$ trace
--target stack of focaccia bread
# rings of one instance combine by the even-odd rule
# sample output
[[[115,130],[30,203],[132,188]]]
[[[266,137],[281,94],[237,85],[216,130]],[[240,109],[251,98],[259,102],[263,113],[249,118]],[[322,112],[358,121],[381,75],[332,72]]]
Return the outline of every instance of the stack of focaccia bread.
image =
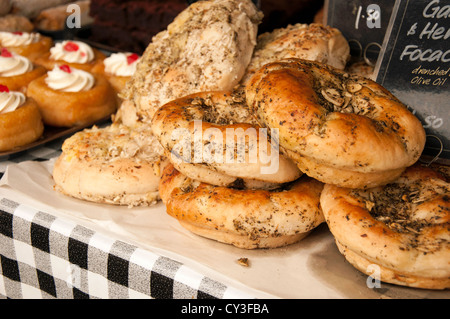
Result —
[[[103,128],[92,127],[76,134],[66,140],[61,154],[54,166],[55,189],[67,195],[90,201],[132,206],[156,204],[161,199],[167,212],[193,233],[245,249],[280,247],[298,242],[325,221],[345,258],[360,271],[368,273],[368,265],[379,265],[382,281],[420,288],[442,289],[450,287],[449,206],[448,202],[449,186],[446,175],[417,164],[425,143],[425,132],[419,120],[391,93],[366,77],[344,71],[349,59],[349,44],[338,30],[318,24],[299,24],[257,35],[262,16],[251,1],[216,0],[196,2],[183,11],[165,30],[155,36],[140,60],[135,72],[120,95],[123,101],[110,126]]]

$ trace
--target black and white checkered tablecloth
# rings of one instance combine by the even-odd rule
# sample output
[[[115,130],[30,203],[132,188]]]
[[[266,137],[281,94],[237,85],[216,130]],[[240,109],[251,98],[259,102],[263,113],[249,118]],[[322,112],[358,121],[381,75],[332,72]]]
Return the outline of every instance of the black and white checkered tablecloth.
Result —
[[[60,218],[5,198],[0,198],[0,295],[13,299],[32,299],[49,298],[76,299],[80,298],[103,299],[153,298],[158,299],[210,299],[241,298],[245,295],[234,288],[230,288],[195,271],[179,262],[89,229],[69,220]]]
[[[151,298],[160,299],[213,299],[248,298],[249,296],[235,288],[224,285],[197,272],[177,261],[154,253],[89,229],[70,220],[54,216],[17,202],[11,198],[6,198],[0,194],[0,297],[14,299],[34,299],[49,298],[72,299],[84,298],[99,299]],[[45,161],[59,156],[64,137],[41,146],[7,157],[0,158],[0,178],[4,174],[8,165],[25,161]]]

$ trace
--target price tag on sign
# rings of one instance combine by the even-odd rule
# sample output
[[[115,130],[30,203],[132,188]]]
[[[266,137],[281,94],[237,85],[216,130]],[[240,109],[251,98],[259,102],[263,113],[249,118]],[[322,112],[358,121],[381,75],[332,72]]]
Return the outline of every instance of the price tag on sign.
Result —
[[[450,154],[450,133],[448,116],[450,107],[450,0],[396,0],[393,8],[392,16],[378,62],[375,68],[376,81],[385,87],[410,108],[415,115],[421,120],[427,133],[427,142],[424,154],[432,158],[436,157],[449,164]]]
[[[352,57],[357,58],[363,58],[370,64],[375,64],[377,60],[389,22],[394,2],[393,0],[325,0],[326,18],[326,24],[339,29],[349,43]]]

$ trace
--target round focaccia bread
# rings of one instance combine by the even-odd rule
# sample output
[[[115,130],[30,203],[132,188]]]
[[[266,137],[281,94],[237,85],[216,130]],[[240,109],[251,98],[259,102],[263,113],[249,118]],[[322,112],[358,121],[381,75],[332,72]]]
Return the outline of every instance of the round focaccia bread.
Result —
[[[255,190],[215,186],[190,179],[175,169],[172,164],[168,164],[164,169],[160,182],[160,194],[168,214],[177,219],[183,227],[197,235],[245,249],[270,248],[277,248],[298,242],[306,236],[316,227],[324,221],[319,202],[320,193],[323,188],[323,184],[306,176],[275,190]]]
[[[245,99],[235,100],[239,97],[226,91],[215,91],[192,94],[172,101],[160,107],[152,120],[152,131],[159,140],[169,159],[183,174],[191,178],[218,186],[226,186],[231,185],[239,179],[248,187],[265,188],[273,188],[282,183],[290,182],[297,179],[301,174],[295,163],[278,152],[278,145],[269,138],[270,132],[256,124],[245,103]]]
[[[348,42],[338,29],[316,23],[308,24],[300,24],[289,25],[285,28],[276,29],[271,32],[267,32],[258,36],[256,46],[251,60],[243,78],[241,82],[244,86],[254,73],[266,64],[292,58],[296,58],[320,62],[343,70],[350,57],[350,48]]]
[[[56,190],[66,195],[93,202],[132,206],[146,206],[155,204],[160,198],[158,192],[159,178],[166,161],[158,142],[145,126],[131,128],[120,124],[113,124],[102,128],[93,127],[76,133],[64,141],[62,148],[62,153],[55,163],[53,170],[53,177]]]
[[[167,28],[155,36],[143,54],[135,72],[120,96],[134,105],[126,111],[136,112],[140,121],[149,122],[158,107],[174,99],[193,93],[214,90],[228,90],[235,86],[241,79],[250,60],[256,41],[258,24],[262,21],[262,14],[250,0],[213,0],[195,2],[179,14]]]
[[[366,190],[358,190],[338,187],[328,184],[324,187],[320,201],[326,221],[340,251],[350,263],[363,273],[373,276],[374,266],[378,267],[381,281],[399,285],[430,289],[441,289],[450,288],[450,206],[449,202],[450,184],[439,174],[429,168],[416,165],[409,168],[394,182],[384,186]]]
[[[396,98],[384,88],[372,80],[345,72],[317,62],[295,59],[291,59],[283,62],[270,63],[258,70],[246,86],[246,97],[249,107],[254,113],[261,126],[279,130],[279,144],[283,152],[297,164],[301,171],[323,182],[351,188],[367,188],[385,184],[394,180],[409,166],[413,165],[421,155],[425,144],[425,132],[420,121]]]

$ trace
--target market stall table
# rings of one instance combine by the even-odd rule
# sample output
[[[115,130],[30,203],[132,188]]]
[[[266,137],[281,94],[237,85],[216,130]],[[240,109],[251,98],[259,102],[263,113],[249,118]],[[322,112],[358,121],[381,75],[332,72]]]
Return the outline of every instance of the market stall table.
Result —
[[[54,141],[20,153],[2,158],[0,164],[2,178],[0,182],[0,296],[13,299],[28,298],[146,298],[185,299],[218,298],[222,299],[283,298],[450,298],[450,292],[415,289],[376,282],[356,270],[340,255],[326,224],[322,224],[300,243],[277,249],[245,250],[196,236],[182,228],[177,221],[166,214],[164,206],[161,202],[152,207],[124,207],[92,203],[70,198],[54,191],[51,172],[54,161],[61,152],[60,148],[64,138],[60,138]],[[247,258],[248,266],[238,262],[240,258]]]

